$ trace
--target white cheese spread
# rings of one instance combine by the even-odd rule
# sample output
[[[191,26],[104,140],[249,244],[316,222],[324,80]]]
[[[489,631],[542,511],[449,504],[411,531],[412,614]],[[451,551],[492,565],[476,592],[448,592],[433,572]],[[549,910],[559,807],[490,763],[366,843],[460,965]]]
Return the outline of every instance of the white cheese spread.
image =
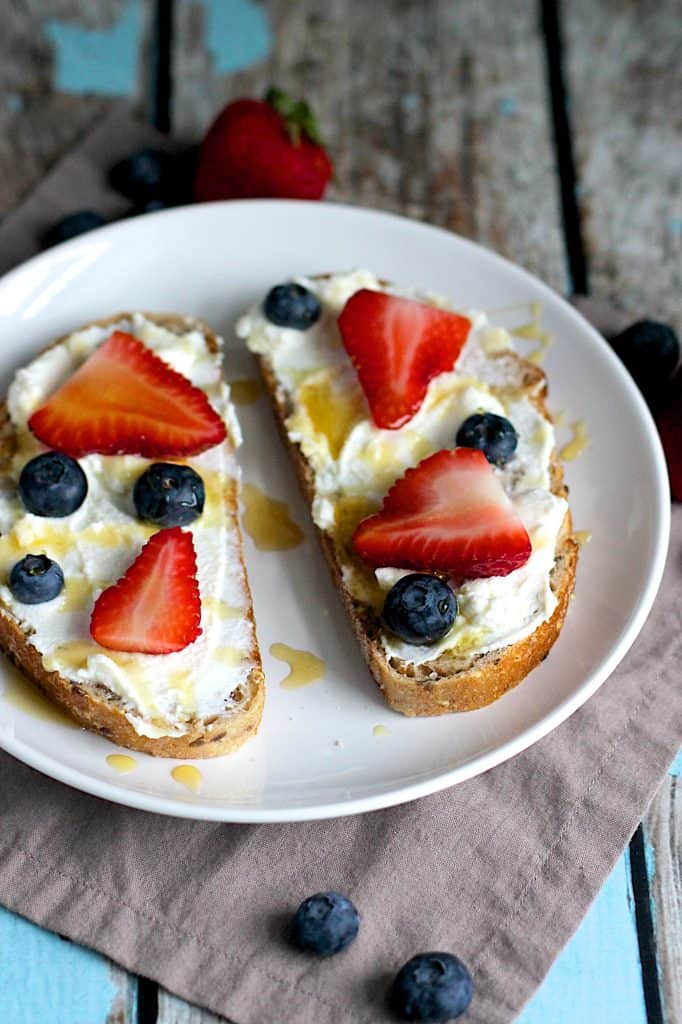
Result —
[[[533,551],[527,564],[507,576],[468,581],[455,587],[460,611],[450,632],[439,642],[426,646],[409,645],[386,631],[380,637],[387,655],[420,665],[446,652],[469,657],[506,646],[526,637],[553,614],[557,602],[549,584],[556,543],[568,504],[550,492],[550,461],[555,446],[554,427],[519,389],[517,364],[504,356],[513,350],[512,338],[503,328],[491,326],[483,312],[462,311],[472,322],[471,332],[453,370],[433,377],[419,411],[401,429],[387,430],[376,427],[338,331],[337,318],[349,297],[360,288],[389,291],[445,306],[443,299],[386,287],[369,271],[357,271],[323,278],[296,279],[317,295],[323,309],[319,320],[305,332],[276,326],[268,321],[258,305],[240,319],[236,330],[253,352],[266,357],[293,410],[286,424],[289,438],[298,444],[313,470],[315,486],[313,516],[319,528],[338,535],[340,521],[350,512],[355,523],[377,509],[390,487],[406,470],[440,449],[452,447],[459,427],[473,412],[494,412],[509,418],[518,433],[518,448],[506,466],[494,469],[530,534]],[[351,562],[343,565],[345,583],[359,599],[372,600],[372,587]],[[404,572],[396,569],[378,569],[374,577],[384,594]]]
[[[234,450],[241,439],[221,370],[222,353],[212,353],[202,332],[193,328],[180,336],[136,314],[110,328],[92,327],[78,331],[19,370],[8,392],[8,410],[19,441],[11,472],[0,493],[0,603],[13,614],[42,656],[44,666],[96,693],[103,685],[120,699],[123,712],[139,734],[152,737],[184,734],[193,722],[220,714],[234,706],[253,666],[254,630],[245,613],[251,605],[239,554],[237,531],[224,499],[225,491],[239,475]],[[88,455],[78,460],[88,479],[88,493],[81,507],[65,518],[44,518],[25,512],[15,486],[24,463],[46,448],[27,431],[27,419],[114,329],[127,330],[208,395],[213,406],[228,424],[228,437],[224,443],[185,461],[203,478],[207,499],[203,514],[190,526],[197,558],[198,583],[202,602],[201,635],[185,649],[164,656],[115,652],[96,645],[89,633],[90,614],[98,594],[124,574],[156,527],[138,521],[131,496],[134,484],[151,460],[130,456]],[[45,553],[61,565],[66,585],[57,599],[30,606],[16,601],[5,581],[14,563],[26,554]]]

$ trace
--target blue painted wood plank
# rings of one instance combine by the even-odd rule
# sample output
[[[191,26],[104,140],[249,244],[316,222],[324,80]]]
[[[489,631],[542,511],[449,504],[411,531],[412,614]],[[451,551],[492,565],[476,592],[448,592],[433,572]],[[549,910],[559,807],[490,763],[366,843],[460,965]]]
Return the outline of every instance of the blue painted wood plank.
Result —
[[[92,93],[110,96],[131,96],[136,93],[138,82],[138,60],[142,30],[142,13],[141,0],[126,0],[120,15],[111,25],[100,28],[92,28],[59,19],[49,19],[44,26],[44,32],[53,45],[55,54],[54,88],[58,91],[77,94]]]
[[[617,864],[580,927],[553,966],[540,990],[518,1018],[518,1024],[575,1024],[579,1022],[592,1022],[600,1024],[646,1024],[646,1019],[636,933],[632,911],[632,895],[628,860],[625,854]]]
[[[204,10],[204,32],[206,48],[213,57],[215,71],[219,74],[233,73],[243,69],[265,58],[271,48],[271,36],[266,13],[260,5],[250,0],[200,0]]]
[[[67,941],[0,907],[0,1021],[4,1024],[35,1024],[40,1021],[52,1024],[105,1024],[109,1014],[118,1011],[117,1021],[132,1022],[134,1017],[126,992],[121,990],[124,976],[99,954]]]

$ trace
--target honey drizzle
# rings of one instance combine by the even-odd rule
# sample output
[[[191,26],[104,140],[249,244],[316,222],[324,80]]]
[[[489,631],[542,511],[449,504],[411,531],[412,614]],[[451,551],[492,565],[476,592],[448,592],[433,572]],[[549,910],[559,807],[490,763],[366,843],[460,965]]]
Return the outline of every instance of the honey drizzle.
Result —
[[[196,701],[193,675],[191,669],[177,669],[170,673],[168,682],[169,688],[177,693],[181,704],[185,710],[190,711],[196,709]]]
[[[526,359],[534,364],[539,365],[543,362],[547,352],[553,343],[554,339],[548,332],[541,332],[542,336],[538,337],[538,346],[526,355]]]
[[[296,402],[304,412],[315,435],[324,439],[332,459],[337,460],[352,428],[362,419],[366,406],[361,390],[357,386],[349,392],[344,388],[339,389],[334,374],[324,370],[313,374],[302,383],[296,394]]]
[[[230,397],[235,405],[246,405],[255,403],[262,393],[262,390],[259,381],[255,379],[242,378],[229,381]]]
[[[490,311],[493,316],[503,314],[524,312],[528,310],[531,318],[526,322],[514,327],[505,328],[513,335],[526,340],[537,341],[538,345],[525,356],[526,359],[538,365],[543,361],[547,351],[553,343],[554,339],[552,334],[542,329],[540,323],[542,315],[542,304],[539,300],[510,305]]]
[[[83,577],[78,577],[74,576],[66,579],[60,602],[60,611],[67,612],[76,612],[85,610],[92,597],[93,591],[99,585]]]
[[[238,666],[244,659],[244,654],[236,647],[227,645],[215,649],[214,656],[216,660],[230,666]]]
[[[232,619],[241,618],[246,615],[246,609],[232,606],[220,598],[210,596],[205,598],[202,603],[203,608],[210,614],[219,619]]]
[[[585,420],[579,420],[571,424],[574,438],[561,449],[560,456],[564,461],[573,461],[583,452],[588,445],[590,440],[588,434],[587,425]]]
[[[43,655],[43,665],[47,671],[59,671],[64,675],[86,668],[90,657],[97,655],[105,656],[119,666],[127,675],[136,688],[142,712],[149,717],[153,717],[158,711],[146,674],[145,666],[138,662],[139,655],[105,649],[93,642],[83,641],[66,641],[57,646],[50,654]]]
[[[142,523],[116,523],[112,524],[97,524],[86,528],[80,535],[83,542],[88,543],[107,549],[111,549],[119,547],[122,541],[137,541],[141,544],[145,542],[156,532],[157,527]]]
[[[58,706],[51,703],[38,689],[33,687],[11,664],[5,661],[2,665],[5,676],[5,687],[2,693],[2,697],[6,703],[34,719],[64,726],[70,728],[77,728],[77,724],[64,713]]]
[[[304,534],[298,525],[292,520],[286,503],[269,497],[255,485],[246,483],[243,487],[242,495],[244,504],[243,522],[245,531],[249,534],[258,549],[262,551],[288,550],[298,546],[304,540]]]
[[[197,795],[200,793],[203,781],[203,777],[201,772],[196,766],[188,764],[183,764],[173,768],[170,773],[173,779],[179,784],[183,786],[191,792]]]
[[[137,761],[132,757],[127,755],[117,754],[113,754],[106,757],[106,761],[109,766],[120,775],[128,774],[137,768]]]
[[[234,485],[230,478],[225,476],[222,472],[213,470],[202,470],[202,475],[205,491],[205,504],[203,513],[199,521],[203,527],[219,527],[224,523],[229,524],[229,503],[225,502]]]
[[[542,329],[540,323],[542,312],[542,306],[540,302],[530,302],[529,306],[531,317],[529,321],[516,327],[511,328],[511,332],[516,336],[528,340],[536,340],[538,344],[536,348],[527,353],[526,359],[538,365],[542,362],[549,348],[553,343],[553,336],[548,332]]]
[[[324,676],[326,668],[324,661],[312,653],[294,648],[284,643],[272,643],[269,649],[272,656],[289,664],[290,669],[289,673],[280,683],[281,688],[287,690],[295,690],[306,686],[318,681]]]

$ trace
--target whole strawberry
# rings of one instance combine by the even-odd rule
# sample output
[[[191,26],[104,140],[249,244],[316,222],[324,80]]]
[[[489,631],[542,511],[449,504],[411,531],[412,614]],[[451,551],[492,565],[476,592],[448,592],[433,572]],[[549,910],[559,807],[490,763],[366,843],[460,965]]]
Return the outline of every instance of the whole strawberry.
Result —
[[[197,201],[257,197],[320,199],[333,172],[333,165],[320,140],[316,119],[307,103],[294,101],[280,89],[270,88],[264,100],[244,99],[234,101],[224,108],[209,130],[201,145],[193,195]]]

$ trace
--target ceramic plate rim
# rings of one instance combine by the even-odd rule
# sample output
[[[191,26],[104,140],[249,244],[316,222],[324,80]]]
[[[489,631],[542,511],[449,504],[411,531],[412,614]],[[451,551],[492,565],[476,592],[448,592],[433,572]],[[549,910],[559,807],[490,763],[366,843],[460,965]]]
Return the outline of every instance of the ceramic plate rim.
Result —
[[[387,222],[399,222],[407,228],[443,236],[461,246],[481,251],[507,274],[529,284],[562,310],[578,331],[587,332],[606,354],[620,387],[628,391],[639,413],[638,421],[652,455],[656,486],[656,543],[647,578],[634,607],[611,650],[574,691],[537,722],[526,727],[514,737],[450,769],[438,770],[419,782],[391,786],[374,794],[335,802],[278,808],[198,805],[186,798],[172,799],[120,788],[115,784],[89,777],[12,737],[0,737],[0,747],[30,767],[80,791],[125,806],[181,818],[232,823],[276,823],[330,819],[399,805],[443,790],[474,777],[520,753],[558,727],[599,689],[630,649],[648,617],[662,580],[669,543],[671,514],[667,471],[660,441],[650,412],[633,381],[598,332],[572,305],[535,275],[486,247],[440,227],[388,212],[349,204],[322,202],[316,206]],[[180,207],[145,215],[145,224],[160,218],[182,217],[212,207],[247,208],[257,206],[310,206],[309,201],[252,199]],[[35,256],[0,277],[0,285],[5,286],[31,267],[37,267],[82,244],[81,236]],[[101,239],[139,229],[137,217],[97,229],[96,236]]]

